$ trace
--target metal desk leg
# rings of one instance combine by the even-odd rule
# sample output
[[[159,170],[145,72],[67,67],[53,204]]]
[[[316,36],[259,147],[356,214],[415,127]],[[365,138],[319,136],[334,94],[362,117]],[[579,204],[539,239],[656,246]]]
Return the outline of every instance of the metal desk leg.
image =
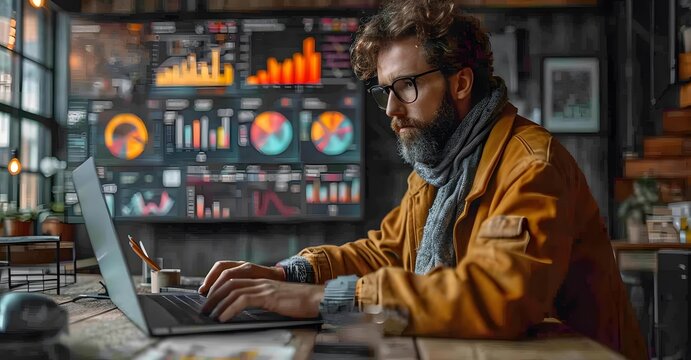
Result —
[[[10,247],[9,243],[6,247],[7,254],[8,270],[8,288],[11,292],[12,287],[11,282],[12,275],[11,272],[11,256]]]
[[[72,252],[73,264],[73,280],[76,285],[77,278],[76,271],[76,266],[77,262],[76,257],[76,251],[77,243],[76,245],[77,240],[75,236],[73,239],[73,248]]]
[[[56,269],[57,289],[57,295],[60,295],[60,242],[59,239],[56,243]]]

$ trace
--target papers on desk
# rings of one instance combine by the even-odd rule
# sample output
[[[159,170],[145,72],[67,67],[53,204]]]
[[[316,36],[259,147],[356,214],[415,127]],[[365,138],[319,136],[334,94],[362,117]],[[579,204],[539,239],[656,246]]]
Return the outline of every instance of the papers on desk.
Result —
[[[136,360],[169,360],[174,359],[195,360],[199,359],[228,360],[291,360],[295,353],[295,348],[288,345],[292,337],[289,330],[270,330],[266,331],[243,333],[223,333],[168,337],[163,340],[137,357]]]

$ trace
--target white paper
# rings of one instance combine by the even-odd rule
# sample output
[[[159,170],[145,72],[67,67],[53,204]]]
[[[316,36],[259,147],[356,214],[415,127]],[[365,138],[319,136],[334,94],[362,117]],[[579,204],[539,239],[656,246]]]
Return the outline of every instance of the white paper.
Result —
[[[136,358],[138,360],[156,360],[184,358],[188,360],[197,358],[202,359],[207,358],[242,359],[249,358],[257,360],[292,360],[296,349],[288,345],[292,337],[290,331],[284,330],[271,330],[258,332],[206,334],[199,335],[168,337]]]

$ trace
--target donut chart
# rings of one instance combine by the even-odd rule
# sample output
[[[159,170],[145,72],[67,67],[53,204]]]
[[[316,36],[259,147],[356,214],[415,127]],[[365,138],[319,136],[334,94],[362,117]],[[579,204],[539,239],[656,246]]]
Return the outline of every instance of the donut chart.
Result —
[[[253,120],[250,130],[250,141],[253,147],[262,154],[270,156],[278,155],[284,152],[291,144],[293,137],[293,130],[290,123],[283,114],[273,111],[268,111],[260,114]]]
[[[354,136],[353,123],[349,118],[340,112],[332,111],[323,112],[312,124],[311,129],[311,140],[318,151],[324,154],[332,156],[339,155],[345,152],[352,145]]]
[[[111,154],[119,159],[131,160],[136,158],[144,152],[148,141],[148,131],[142,119],[131,113],[117,114],[110,120],[106,126],[104,134],[105,145]]]

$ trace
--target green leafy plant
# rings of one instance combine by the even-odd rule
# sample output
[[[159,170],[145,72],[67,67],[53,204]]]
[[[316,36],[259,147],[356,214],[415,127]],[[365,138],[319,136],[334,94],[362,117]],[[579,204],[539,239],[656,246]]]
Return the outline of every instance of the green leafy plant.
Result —
[[[3,218],[5,219],[12,220],[17,218],[18,216],[18,212],[15,206],[9,206],[5,208],[3,212]]]
[[[37,214],[38,214],[36,210],[28,209],[22,209],[18,210],[15,206],[9,206],[4,212],[4,219],[10,220],[27,221],[31,221],[36,220]]]
[[[65,206],[64,202],[53,202],[52,204],[51,202],[50,208],[51,212],[55,214],[63,214],[65,210]]]
[[[651,178],[638,178],[633,184],[633,193],[621,203],[618,209],[618,216],[625,221],[630,220],[642,223],[646,221],[646,214],[652,213],[652,208],[659,200],[658,182]]]

